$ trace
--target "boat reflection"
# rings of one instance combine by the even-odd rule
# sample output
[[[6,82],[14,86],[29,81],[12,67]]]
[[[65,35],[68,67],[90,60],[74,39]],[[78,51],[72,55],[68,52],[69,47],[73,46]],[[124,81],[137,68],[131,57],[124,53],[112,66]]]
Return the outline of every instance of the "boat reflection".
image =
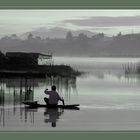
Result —
[[[74,97],[76,95],[77,97],[76,77],[62,77],[58,76],[51,78],[46,76],[46,78],[31,78],[24,77],[0,78],[0,126],[5,127],[11,124],[11,120],[17,119],[18,123],[22,123],[23,125],[23,122],[29,124],[34,124],[35,118],[39,118],[40,116],[39,117],[40,110],[36,109],[31,109],[25,108],[25,106],[21,102],[26,101],[30,100],[31,101],[38,100],[38,98],[36,98],[36,94],[38,94],[38,89],[43,89],[51,87],[52,84],[55,84],[57,87],[57,89],[61,96],[65,97],[63,98],[69,101],[70,99],[71,93],[74,93]],[[44,123],[51,123],[51,126],[54,127],[56,126],[56,122],[57,122],[59,118],[64,112],[62,109],[45,109],[44,116],[45,116]],[[44,93],[40,92],[39,94],[42,94],[40,100],[43,100]]]
[[[46,123],[51,123],[52,128],[53,127],[56,127],[56,123],[61,115],[65,112],[64,111],[63,109],[53,108],[55,109],[47,108],[46,107],[46,111],[44,113],[45,118],[44,121]]]

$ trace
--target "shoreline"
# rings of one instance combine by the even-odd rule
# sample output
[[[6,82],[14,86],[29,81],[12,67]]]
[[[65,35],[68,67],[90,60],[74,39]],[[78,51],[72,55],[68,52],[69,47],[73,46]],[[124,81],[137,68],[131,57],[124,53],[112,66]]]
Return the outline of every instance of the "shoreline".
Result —
[[[74,77],[78,76],[82,74],[82,72],[80,72],[76,70],[75,71],[72,67],[65,65],[54,65],[48,66],[50,65],[45,65],[39,66],[41,65],[35,66],[15,66],[17,65],[13,66],[11,65],[6,68],[0,69],[0,77],[17,77],[15,76],[20,77],[36,77],[43,78],[41,77],[45,78],[46,76],[51,77],[59,76],[68,77]]]

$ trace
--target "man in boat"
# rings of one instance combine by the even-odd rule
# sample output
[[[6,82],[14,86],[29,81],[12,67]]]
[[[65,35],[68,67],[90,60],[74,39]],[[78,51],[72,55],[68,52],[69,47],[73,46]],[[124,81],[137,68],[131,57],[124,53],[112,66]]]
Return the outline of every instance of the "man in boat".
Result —
[[[56,92],[56,87],[54,84],[51,88],[51,91],[47,91],[49,90],[47,89],[43,92],[48,95],[49,95],[49,98],[46,98],[45,96],[44,100],[48,106],[49,105],[57,106],[58,104],[59,99],[61,102],[62,100],[63,106],[64,104],[64,99],[59,96],[58,92]]]

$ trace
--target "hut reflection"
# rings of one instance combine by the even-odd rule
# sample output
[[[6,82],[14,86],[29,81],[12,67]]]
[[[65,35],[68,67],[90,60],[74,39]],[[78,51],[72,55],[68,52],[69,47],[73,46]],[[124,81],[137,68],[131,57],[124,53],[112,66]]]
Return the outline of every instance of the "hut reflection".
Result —
[[[65,97],[66,100],[70,100],[71,93],[77,95],[76,82],[76,77],[63,77],[59,76],[51,77],[47,76],[44,78],[19,77],[13,78],[0,78],[0,126],[5,126],[9,118],[9,121],[11,117],[15,117],[19,116],[19,120],[26,122],[34,123],[34,118],[35,112],[38,112],[38,110],[33,109],[33,110],[25,108],[23,104],[22,105],[22,101],[28,100],[32,101],[36,100],[34,95],[36,90],[39,88],[45,89],[47,86],[47,88],[51,87],[52,84],[55,84],[57,87],[57,89],[61,96]],[[56,126],[56,122],[58,121],[60,115],[62,115],[64,111],[62,110],[57,109],[49,110],[46,109],[44,113],[45,117],[44,123],[45,122],[51,123],[53,127]]]
[[[47,77],[43,79],[32,79],[22,78],[8,79],[1,79],[0,82],[0,104],[4,103],[7,104],[11,105],[12,103],[15,107],[16,104],[21,104],[23,100],[24,101],[33,101],[34,99],[34,94],[35,88],[41,87],[43,88],[47,87],[47,88],[51,87],[52,83],[56,85],[58,91],[61,95],[66,97],[66,99],[70,99],[71,92],[75,94],[77,94],[76,79],[76,77],[64,77],[56,76],[58,77],[53,77],[53,81],[51,77]]]
[[[0,126],[1,124],[4,128],[5,124],[5,110],[4,105],[5,101],[4,103],[5,99],[5,95],[4,86],[5,86],[3,80],[1,80],[0,83]]]
[[[76,94],[78,94],[77,90],[76,81],[76,77],[66,77],[56,76],[52,78],[53,77],[46,76],[46,81],[47,81],[46,85],[51,87],[52,85],[56,85],[57,89],[57,90],[61,96],[65,96],[65,99],[70,100],[70,97],[71,93],[78,95]]]

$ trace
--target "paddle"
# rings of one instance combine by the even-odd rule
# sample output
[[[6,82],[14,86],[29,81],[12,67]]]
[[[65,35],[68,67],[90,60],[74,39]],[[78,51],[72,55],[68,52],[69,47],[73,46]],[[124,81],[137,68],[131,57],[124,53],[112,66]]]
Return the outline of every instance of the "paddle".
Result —
[[[63,97],[62,96],[62,100],[61,100],[63,104],[64,105],[65,105]]]

